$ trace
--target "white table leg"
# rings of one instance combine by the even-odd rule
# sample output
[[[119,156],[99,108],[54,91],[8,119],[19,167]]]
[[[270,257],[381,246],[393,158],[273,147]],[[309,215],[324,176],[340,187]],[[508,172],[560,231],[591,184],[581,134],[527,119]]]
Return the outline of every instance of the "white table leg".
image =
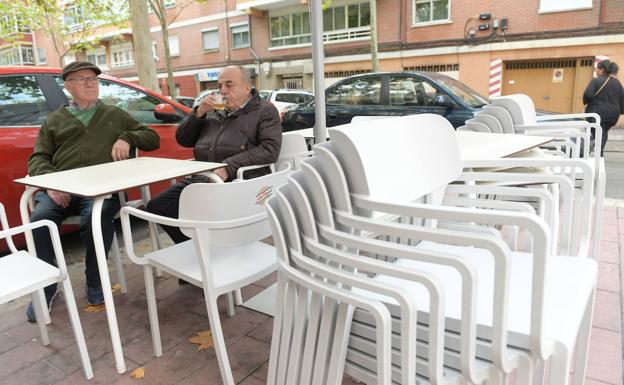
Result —
[[[120,374],[124,373],[126,369],[118,326],[116,316],[106,256],[102,234],[101,223],[101,214],[103,203],[105,198],[110,197],[110,195],[95,198],[92,213],[92,233],[94,240],[94,244],[103,293],[114,355],[117,371]]]

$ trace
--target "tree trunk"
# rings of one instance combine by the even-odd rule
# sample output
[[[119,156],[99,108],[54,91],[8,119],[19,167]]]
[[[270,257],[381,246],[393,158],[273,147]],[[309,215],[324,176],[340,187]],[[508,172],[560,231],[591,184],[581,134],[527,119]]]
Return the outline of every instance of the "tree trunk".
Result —
[[[139,85],[157,92],[160,92],[157,76],[156,67],[152,47],[152,39],[150,33],[150,29],[147,12],[147,2],[144,0],[129,0],[129,8],[134,47],[135,61],[139,79]]]
[[[372,72],[379,72],[378,50],[377,27],[377,22],[376,1],[372,0],[370,2],[370,18],[371,40],[371,50]]]
[[[178,95],[176,94],[175,83],[173,73],[173,69],[168,38],[169,37],[167,24],[163,17],[161,20],[162,38],[165,51],[165,58],[167,70],[168,77],[167,78],[167,83],[169,91],[169,96],[174,100]]]

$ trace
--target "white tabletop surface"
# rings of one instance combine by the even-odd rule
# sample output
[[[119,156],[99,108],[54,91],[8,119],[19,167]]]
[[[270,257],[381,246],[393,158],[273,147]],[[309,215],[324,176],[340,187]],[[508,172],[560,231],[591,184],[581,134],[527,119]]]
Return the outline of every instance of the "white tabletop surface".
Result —
[[[19,179],[14,180],[18,183],[30,186],[66,192],[76,195],[88,197],[96,197],[131,188],[187,175],[195,174],[222,167],[226,164],[207,162],[162,158],[145,157],[139,157],[122,161],[103,164]]]
[[[469,131],[456,131],[457,139],[461,154],[462,160],[467,161],[490,159],[494,159],[512,156],[521,152],[544,144],[552,141],[552,137],[539,136],[519,134],[517,135],[474,132]],[[290,131],[283,134],[300,134],[307,138],[314,137],[313,128]]]
[[[521,152],[548,143],[554,139],[551,137],[526,135],[518,135],[487,133],[464,131],[457,131],[456,135],[461,154],[462,161],[484,160],[511,157]]]

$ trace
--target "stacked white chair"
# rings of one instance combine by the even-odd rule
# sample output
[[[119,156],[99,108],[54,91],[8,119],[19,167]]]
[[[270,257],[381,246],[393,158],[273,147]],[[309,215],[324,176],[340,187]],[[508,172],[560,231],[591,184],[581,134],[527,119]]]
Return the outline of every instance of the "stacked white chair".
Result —
[[[0,233],[0,239],[6,240],[10,253],[0,259],[0,304],[10,301],[25,295],[31,294],[41,338],[43,345],[48,345],[49,341],[45,317],[47,310],[43,288],[54,283],[60,284],[64,294],[69,317],[74,334],[85,376],[89,379],[93,378],[93,373],[69,277],[67,271],[57,227],[52,221],[44,220],[12,228],[8,228],[8,223],[3,205],[0,203],[0,222],[2,226]],[[34,228],[47,227],[50,232],[56,260],[58,268],[53,266],[37,258],[28,252],[16,249],[11,238],[17,234],[30,233]]]
[[[256,281],[275,271],[277,264],[275,248],[260,241],[271,234],[264,203],[276,188],[282,184],[290,171],[286,169],[257,178],[233,183],[194,183],[185,188],[180,197],[179,219],[163,217],[130,207],[121,208],[121,218],[125,245],[129,258],[135,263],[143,265],[151,329],[155,355],[159,357],[162,353],[152,269],[157,268],[202,288],[211,328],[215,349],[223,383],[229,385],[234,384],[217,307],[217,297],[239,289]],[[130,220],[130,215],[155,223],[179,227],[191,240],[138,256],[134,248]],[[234,310],[232,303],[228,300],[228,314],[233,316]]]
[[[606,178],[604,160],[601,156],[599,145],[595,150],[593,158],[589,157],[590,130],[594,129],[596,133],[596,143],[600,143],[602,134],[600,124],[600,117],[594,113],[537,115],[533,102],[527,95],[515,94],[497,98],[492,101],[495,106],[504,108],[512,119],[514,132],[520,133],[551,136],[560,138],[554,145],[559,147],[570,157],[585,159],[593,169],[594,185],[595,192],[593,214],[585,219],[590,222],[593,220],[591,254],[593,258],[597,258],[600,248],[601,226]],[[589,123],[583,119],[593,118],[595,122]],[[583,152],[579,153],[582,147]]]
[[[529,356],[536,378],[540,379],[543,361],[551,359],[551,383],[567,384],[572,353],[576,345],[575,384],[583,383],[596,278],[596,263],[589,259],[554,255],[550,230],[544,221],[530,214],[439,206],[441,191],[460,175],[462,169],[452,128],[438,117],[419,115],[385,121],[384,135],[380,136],[374,126],[365,122],[332,130],[332,142],[316,146],[317,157],[304,161],[301,180],[294,174],[289,187],[298,183],[311,203],[322,194],[307,192],[305,184],[316,169],[328,193],[334,224],[321,222],[317,213],[316,226],[320,228],[319,241],[339,246],[342,251],[363,249],[374,255],[373,246],[365,244],[361,236],[379,235],[375,241],[415,250],[417,257],[383,251],[388,261],[405,270],[415,269],[430,272],[442,281],[448,301],[445,310],[447,333],[459,333],[457,349],[460,358],[444,361],[449,367],[459,371],[470,381],[504,379],[514,368],[525,381],[529,371],[521,358]],[[495,233],[456,231],[435,228],[436,220],[490,224],[514,224],[528,229],[533,235],[533,245],[530,253],[512,253]],[[365,381],[374,378],[374,367],[352,355],[353,360],[347,362],[347,373]],[[405,223],[365,219],[372,214],[377,219],[381,213],[410,219]],[[376,280],[405,286],[407,282],[389,274],[376,274]],[[456,270],[443,263],[444,258],[465,263],[463,280]],[[420,308],[428,308],[422,288],[409,286],[421,301]],[[472,290],[477,294],[475,303],[463,303],[460,299]],[[411,203],[422,197],[435,204]],[[482,371],[484,360],[492,362],[487,371]],[[477,273],[473,282],[468,272]]]

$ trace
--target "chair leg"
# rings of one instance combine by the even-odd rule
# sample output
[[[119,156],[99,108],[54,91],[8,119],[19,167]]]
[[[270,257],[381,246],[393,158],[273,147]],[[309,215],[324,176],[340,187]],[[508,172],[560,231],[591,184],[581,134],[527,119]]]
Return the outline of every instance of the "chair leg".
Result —
[[[227,314],[230,318],[231,317],[235,315],[234,303],[233,292],[227,292],[226,294]]]
[[[553,355],[550,361],[548,385],[568,385],[570,376],[571,363],[572,357],[572,350],[567,349],[565,346],[560,346]]]
[[[574,370],[573,385],[583,385],[585,380],[589,351],[591,328],[594,310],[595,290],[591,300],[588,304],[580,327],[575,350]]]
[[[238,306],[242,305],[243,302],[242,297],[241,289],[237,289],[236,291],[235,289],[234,296],[235,294],[234,304]]]
[[[146,294],[152,339],[155,357],[160,357],[162,354],[162,344],[160,335],[156,301],[152,267],[149,265],[144,265],[143,269],[145,282]]]
[[[66,305],[76,341],[85,375],[90,380],[93,376],[93,372],[86,344],[79,316],[72,288],[68,279],[65,279],[62,283],[64,295],[65,295]]]
[[[46,323],[44,318],[47,311],[45,299],[44,295],[42,300],[41,296],[42,290],[37,291],[32,293],[31,296],[38,326],[39,328],[41,339],[44,346],[49,344],[49,337],[47,331]]]
[[[515,373],[515,385],[531,385],[533,367],[530,358],[526,356],[520,357],[518,367]]]
[[[593,234],[593,243],[592,258],[597,260],[599,256],[603,213],[604,199],[606,178],[604,173],[600,173],[597,182],[595,204],[594,210],[595,210]]]
[[[44,322],[45,320],[45,325],[47,325],[51,324],[51,318],[47,306],[43,305],[40,309],[42,311]],[[37,297],[37,300],[42,304],[46,304],[45,293],[43,288],[38,290],[34,293]],[[33,298],[33,304],[36,311],[37,308],[36,303],[34,299]],[[38,314],[37,317],[39,317]]]
[[[112,246],[112,250],[114,257],[117,274],[118,280],[122,293],[127,293],[127,285],[124,270],[122,257],[121,255],[117,237],[115,231],[113,234]]]
[[[533,367],[532,378],[533,376],[531,383],[535,385],[539,385],[544,384],[545,376],[544,377],[545,371],[545,361],[541,360],[538,360]]]
[[[208,288],[204,287],[204,294],[207,311],[212,332],[212,336],[216,355],[218,361],[222,379],[224,385],[233,385],[235,384],[231,370],[227,353],[226,346],[221,326],[217,304],[217,296],[212,293]]]

